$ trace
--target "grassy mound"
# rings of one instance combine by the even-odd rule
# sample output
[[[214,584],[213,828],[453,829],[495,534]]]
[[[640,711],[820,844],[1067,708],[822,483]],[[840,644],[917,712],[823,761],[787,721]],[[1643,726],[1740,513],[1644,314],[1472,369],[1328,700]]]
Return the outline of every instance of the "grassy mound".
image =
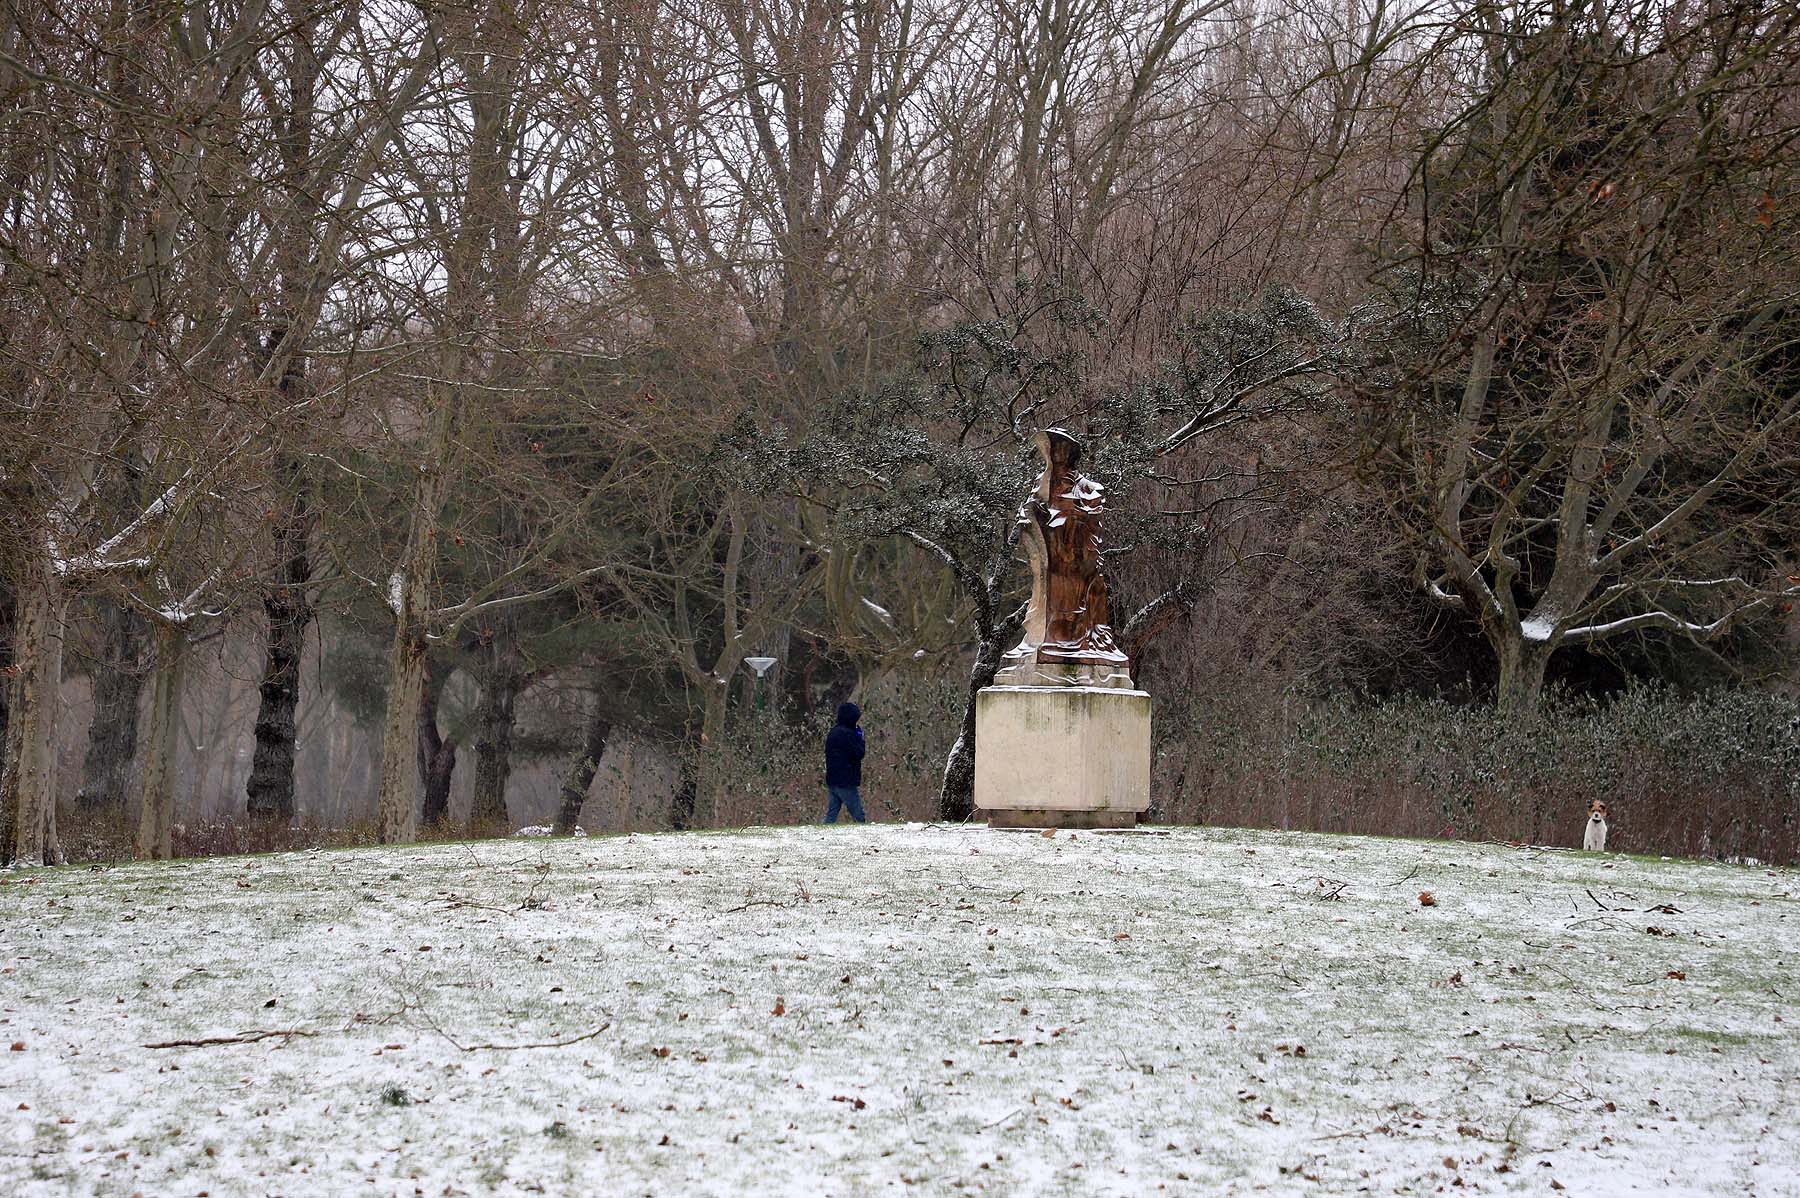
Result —
[[[707,1194],[1412,1192],[1505,1192],[1781,1194],[1800,1173],[1800,1041],[1792,1024],[1800,911],[1792,871],[1448,843],[1196,830],[1157,835],[1023,834],[909,825],[355,850],[0,874],[2,1176],[10,1194]]]

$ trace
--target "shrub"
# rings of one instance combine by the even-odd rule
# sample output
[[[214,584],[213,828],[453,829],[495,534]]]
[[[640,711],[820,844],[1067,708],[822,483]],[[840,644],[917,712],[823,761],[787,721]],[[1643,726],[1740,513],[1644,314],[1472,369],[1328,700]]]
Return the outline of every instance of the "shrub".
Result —
[[[1800,713],[1792,699],[1750,690],[1716,690],[1687,695],[1642,685],[1601,701],[1555,694],[1532,721],[1506,716],[1491,708],[1416,697],[1372,703],[1341,696],[1317,702],[1199,699],[1185,716],[1184,740],[1165,740],[1158,777],[1176,771],[1167,817],[1174,820],[1399,835],[1489,838],[1532,843],[1577,844],[1588,801],[1602,797],[1610,808],[1609,849],[1789,862],[1796,860],[1797,811],[1800,807]]]

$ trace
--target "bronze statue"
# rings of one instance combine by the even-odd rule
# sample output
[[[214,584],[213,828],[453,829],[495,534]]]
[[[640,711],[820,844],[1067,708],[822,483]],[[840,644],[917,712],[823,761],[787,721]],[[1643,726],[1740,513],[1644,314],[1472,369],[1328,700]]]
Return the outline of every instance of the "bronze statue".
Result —
[[[1044,472],[1020,511],[1021,539],[1032,574],[1032,591],[1020,644],[1006,654],[995,681],[997,685],[1067,685],[1131,688],[1127,655],[1117,647],[1110,624],[1108,591],[1103,567],[1101,522],[1105,488],[1077,470],[1081,457],[1080,443],[1062,428],[1039,432],[1034,442],[1045,463]]]

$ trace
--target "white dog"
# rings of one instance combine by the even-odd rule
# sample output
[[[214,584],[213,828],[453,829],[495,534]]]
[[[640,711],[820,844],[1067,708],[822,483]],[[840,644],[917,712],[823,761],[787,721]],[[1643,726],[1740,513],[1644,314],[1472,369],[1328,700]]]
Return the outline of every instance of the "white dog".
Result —
[[[1607,807],[1606,802],[1596,799],[1590,805],[1583,840],[1583,850],[1600,852],[1605,850],[1607,834]]]

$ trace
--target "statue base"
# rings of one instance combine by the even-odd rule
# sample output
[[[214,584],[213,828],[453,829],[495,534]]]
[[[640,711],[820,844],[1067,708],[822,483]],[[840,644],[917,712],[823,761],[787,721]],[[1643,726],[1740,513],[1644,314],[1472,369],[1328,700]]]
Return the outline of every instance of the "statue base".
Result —
[[[1049,686],[992,686],[979,691],[976,700],[976,759],[973,801],[995,827],[1130,827],[1148,807],[1151,752],[1151,698],[1146,692],[1115,687]]]

